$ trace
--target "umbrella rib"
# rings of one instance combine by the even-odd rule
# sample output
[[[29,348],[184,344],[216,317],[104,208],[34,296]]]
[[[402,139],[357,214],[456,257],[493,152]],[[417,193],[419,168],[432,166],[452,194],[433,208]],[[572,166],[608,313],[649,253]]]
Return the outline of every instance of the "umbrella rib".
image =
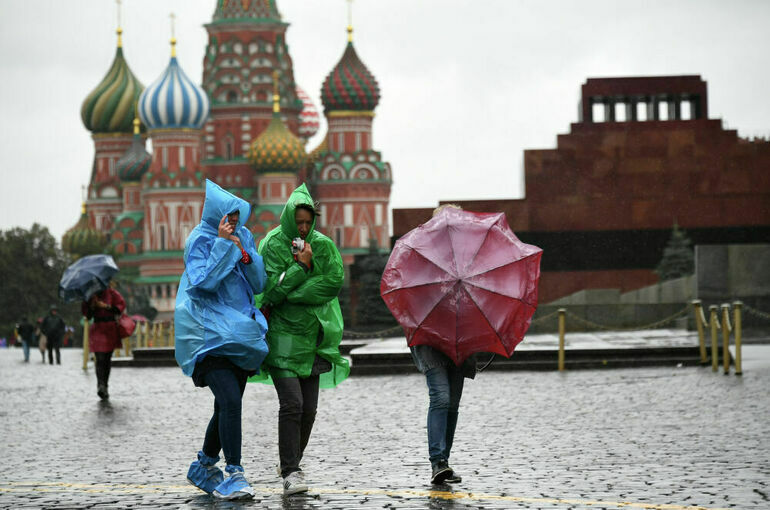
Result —
[[[448,271],[441,267],[431,260],[423,255],[413,247],[409,246],[410,249],[416,254],[434,266],[438,269],[451,276],[453,278],[447,281],[457,280],[457,276],[453,275]],[[388,294],[396,290],[408,288],[415,288],[421,286],[433,284],[438,283],[445,283],[446,281],[428,282],[422,284],[409,286],[401,286],[397,288],[390,289],[382,295]]]
[[[486,268],[476,273],[469,275],[465,276],[465,278],[470,278],[481,274],[499,269],[507,266],[513,264],[526,260],[533,256],[537,255],[537,251],[536,253],[532,253],[522,258],[516,260],[510,261],[495,267],[490,268]]]
[[[441,302],[449,295],[449,293],[445,293],[433,306],[425,315],[421,321],[416,325],[415,330],[421,326],[424,322]]]
[[[488,292],[494,294],[510,299],[518,301],[529,306],[536,306],[518,297],[505,295],[500,292],[495,291],[481,286],[472,282],[467,281],[463,280],[463,284],[471,285],[477,288]]]
[[[503,351],[507,352],[505,349],[505,345],[503,344],[499,334],[495,329],[486,315],[482,309],[469,292],[463,286],[462,288],[463,292],[467,295],[474,304],[481,314],[489,326],[490,329],[494,332],[498,342],[503,349]],[[455,333],[455,337],[457,336]]]
[[[466,267],[471,267],[472,263],[474,262],[476,257],[487,239],[491,228],[489,228],[485,233],[484,239],[482,241],[478,246],[477,250],[476,251],[471,258]]]

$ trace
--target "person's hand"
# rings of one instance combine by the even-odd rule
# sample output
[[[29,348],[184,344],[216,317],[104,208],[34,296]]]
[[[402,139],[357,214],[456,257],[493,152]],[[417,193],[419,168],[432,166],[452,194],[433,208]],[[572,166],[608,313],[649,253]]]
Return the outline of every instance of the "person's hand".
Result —
[[[95,303],[98,308],[110,308],[110,305],[109,305],[105,302],[98,299],[97,299]]]
[[[230,235],[229,238],[229,239],[235,243],[240,250],[243,250],[243,248],[239,238],[238,237],[234,235]]]
[[[233,226],[229,224],[227,214],[222,217],[222,218],[218,227],[218,237],[226,239],[230,239],[231,235],[233,234],[234,228]]]
[[[305,241],[303,249],[297,254],[297,260],[309,267],[311,266],[312,257],[313,253],[309,242]]]

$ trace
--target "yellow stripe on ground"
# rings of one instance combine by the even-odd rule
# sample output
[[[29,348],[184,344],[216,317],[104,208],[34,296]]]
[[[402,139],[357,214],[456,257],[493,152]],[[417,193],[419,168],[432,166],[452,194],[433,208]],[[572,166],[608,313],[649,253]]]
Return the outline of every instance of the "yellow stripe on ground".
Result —
[[[502,496],[493,494],[428,490],[350,489],[322,488],[311,488],[309,494],[358,495],[379,495],[391,497],[414,498],[431,498],[449,500],[462,499],[473,500],[508,501],[526,503],[540,503],[570,506],[575,505],[642,509],[649,510],[729,510],[722,508],[634,502],[552,498],[538,498],[519,496]],[[93,493],[175,493],[200,492],[190,485],[105,484],[92,484],[53,482],[0,482],[0,493],[45,492],[62,492],[67,491]],[[256,493],[271,494],[281,494],[283,489],[268,487],[253,487]]]

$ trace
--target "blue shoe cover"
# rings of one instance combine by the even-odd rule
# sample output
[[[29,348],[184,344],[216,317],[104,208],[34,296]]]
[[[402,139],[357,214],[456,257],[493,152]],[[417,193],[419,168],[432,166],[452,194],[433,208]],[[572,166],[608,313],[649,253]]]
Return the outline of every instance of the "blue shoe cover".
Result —
[[[227,465],[225,471],[230,475],[226,479],[219,484],[213,491],[213,495],[218,498],[230,500],[252,498],[255,494],[253,488],[249,485],[244,476],[242,467],[234,465]]]
[[[222,483],[224,476],[222,472],[215,464],[219,461],[219,457],[208,457],[201,450],[198,454],[198,460],[193,461],[188,471],[187,478],[189,482],[210,495],[218,485]]]

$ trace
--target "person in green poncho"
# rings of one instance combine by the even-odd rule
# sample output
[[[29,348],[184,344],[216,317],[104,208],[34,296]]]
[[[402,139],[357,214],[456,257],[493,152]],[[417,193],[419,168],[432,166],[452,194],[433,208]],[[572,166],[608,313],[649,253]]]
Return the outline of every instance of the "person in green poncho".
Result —
[[[344,272],[340,253],[331,239],[315,230],[317,211],[306,186],[302,183],[291,195],[281,214],[280,225],[269,232],[259,245],[258,252],[263,258],[268,279],[264,292],[257,297],[257,305],[269,313],[267,338],[269,353],[264,362],[262,372],[249,381],[274,383],[279,401],[279,445],[280,467],[285,495],[308,491],[304,476],[299,464],[310,436],[315,419],[319,387],[334,387],[349,376],[349,364],[338,351],[343,329],[342,316],[337,296],[343,284]]]

